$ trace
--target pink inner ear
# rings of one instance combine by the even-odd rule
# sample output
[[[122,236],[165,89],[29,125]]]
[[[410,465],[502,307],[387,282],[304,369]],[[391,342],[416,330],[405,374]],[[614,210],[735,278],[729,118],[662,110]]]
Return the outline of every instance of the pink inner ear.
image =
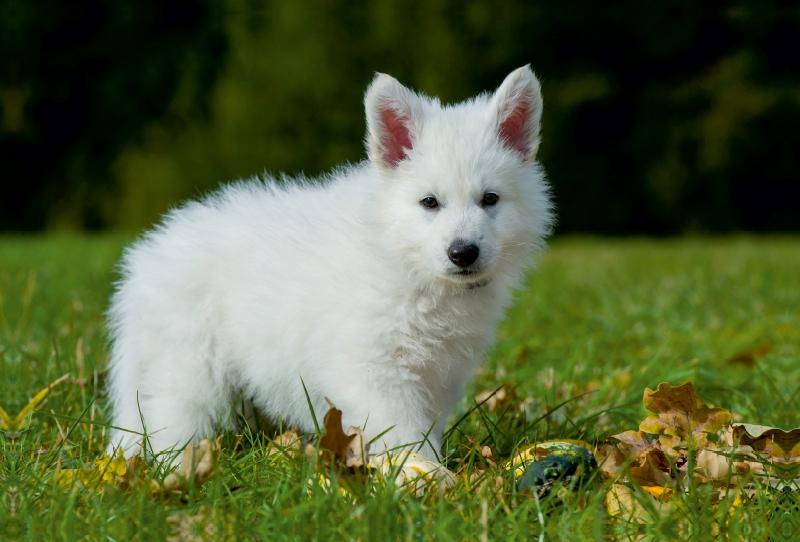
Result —
[[[528,100],[522,99],[512,106],[514,107],[501,123],[499,129],[500,139],[511,148],[519,152],[527,157],[531,151],[531,145],[529,128],[530,120],[531,106]]]
[[[395,168],[401,161],[407,157],[407,153],[405,149],[411,149],[411,139],[410,132],[407,125],[408,120],[402,116],[396,111],[390,108],[384,108],[380,110],[380,116],[383,127],[383,133],[381,139],[381,145],[383,153],[383,159],[390,167]]]

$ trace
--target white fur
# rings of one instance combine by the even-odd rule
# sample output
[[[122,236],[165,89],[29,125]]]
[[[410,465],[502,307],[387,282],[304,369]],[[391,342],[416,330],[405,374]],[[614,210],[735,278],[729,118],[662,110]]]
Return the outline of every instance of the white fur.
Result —
[[[155,453],[215,434],[230,419],[231,405],[241,395],[266,415],[310,432],[314,428],[300,378],[304,381],[318,417],[327,411],[326,396],[343,411],[343,425],[364,426],[370,437],[394,426],[381,440],[388,448],[419,442],[433,425],[429,444],[438,449],[446,420],[493,337],[495,327],[534,253],[542,249],[552,221],[551,206],[542,171],[532,158],[538,145],[541,104],[538,81],[527,66],[512,72],[496,93],[451,106],[412,92],[387,75],[378,75],[365,95],[370,161],[338,169],[320,180],[280,179],[251,180],[226,186],[199,202],[191,202],[169,213],[161,224],[127,250],[121,264],[122,275],[108,313],[111,338],[110,387],[115,426],[143,433],[143,419]],[[389,104],[400,112],[413,142],[405,158],[394,167],[384,159],[382,124],[378,111]],[[532,101],[526,132],[532,152],[526,157],[503,144],[498,132],[502,118],[520,95]],[[475,276],[454,275],[460,269],[448,259],[447,249],[455,239],[465,239],[481,249]],[[141,450],[141,437],[117,430],[112,439],[129,456]],[[491,208],[479,204],[486,190],[499,194],[499,202]],[[441,203],[437,210],[425,209],[419,202],[432,195]]]

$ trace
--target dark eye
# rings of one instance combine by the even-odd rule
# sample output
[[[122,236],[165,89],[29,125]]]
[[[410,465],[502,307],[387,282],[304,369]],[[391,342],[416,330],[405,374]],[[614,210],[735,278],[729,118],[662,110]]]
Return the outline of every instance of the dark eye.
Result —
[[[493,206],[498,202],[499,198],[497,194],[489,192],[485,194],[481,202],[483,206]]]
[[[422,206],[428,209],[433,209],[437,208],[439,204],[435,197],[427,197],[423,199],[420,202]]]

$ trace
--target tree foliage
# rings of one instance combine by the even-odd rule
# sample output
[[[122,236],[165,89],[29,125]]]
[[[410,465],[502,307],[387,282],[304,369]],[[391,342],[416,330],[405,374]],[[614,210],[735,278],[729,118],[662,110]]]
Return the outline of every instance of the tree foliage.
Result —
[[[138,143],[143,126],[156,120],[169,122],[168,106],[184,76],[193,78],[192,95],[188,98],[193,114],[201,118],[203,99],[214,80],[225,46],[225,37],[217,20],[221,11],[214,0],[124,0],[104,3],[96,0],[54,1],[0,0],[0,96],[3,112],[0,134],[0,170],[2,190],[0,197],[0,229],[29,229],[56,226],[59,220],[75,226],[97,228],[110,223],[103,209],[104,202],[115,193],[109,167],[123,147]]]
[[[590,2],[455,0],[290,1],[227,0],[220,6],[207,2],[115,3],[113,9],[82,0],[83,10],[54,5],[49,10],[21,9],[25,16],[0,19],[24,38],[5,31],[4,47],[16,46],[22,53],[17,61],[4,54],[3,97],[26,91],[23,130],[9,131],[7,107],[2,137],[3,169],[13,197],[4,197],[0,228],[36,228],[49,226],[141,228],[178,201],[199,194],[225,181],[269,171],[321,173],[344,161],[364,159],[362,94],[375,71],[390,73],[408,85],[451,103],[496,87],[510,70],[530,62],[543,82],[545,113],[540,157],[553,184],[559,212],[559,231],[668,234],[687,231],[800,230],[800,164],[795,127],[800,119],[800,13],[799,9],[783,2],[647,2],[627,1],[608,6]],[[3,0],[4,10],[19,0]]]

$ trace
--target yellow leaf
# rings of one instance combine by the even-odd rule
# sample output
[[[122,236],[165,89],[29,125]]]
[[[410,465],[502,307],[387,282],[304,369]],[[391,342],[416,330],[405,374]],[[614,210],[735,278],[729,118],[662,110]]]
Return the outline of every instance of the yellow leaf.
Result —
[[[665,487],[659,486],[642,486],[642,488],[651,495],[661,500],[669,501],[671,497],[673,492],[672,488]]]
[[[649,523],[649,514],[641,501],[644,500],[650,500],[654,508],[658,508],[661,502],[657,500],[648,493],[641,493],[636,494],[632,489],[620,483],[616,483],[612,485],[605,498],[604,503],[610,516],[615,517],[620,516],[626,520],[632,520],[638,523]]]
[[[147,473],[145,461],[136,455],[132,455],[125,463],[125,470],[120,474],[118,474],[114,482],[116,486],[123,490],[126,490],[136,486],[141,486],[144,482]],[[122,469],[117,469],[117,474]]]

